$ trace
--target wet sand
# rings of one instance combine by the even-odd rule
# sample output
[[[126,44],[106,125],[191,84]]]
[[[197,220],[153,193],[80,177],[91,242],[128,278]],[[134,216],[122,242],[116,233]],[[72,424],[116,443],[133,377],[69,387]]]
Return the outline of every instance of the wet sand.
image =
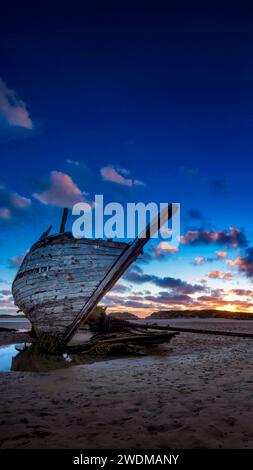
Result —
[[[238,338],[207,336],[182,333],[166,346],[148,356],[109,360],[47,372],[14,372],[0,373],[0,448],[157,448],[253,448],[253,340]],[[197,320],[169,321],[172,325],[199,327],[237,331],[253,332],[253,321]]]

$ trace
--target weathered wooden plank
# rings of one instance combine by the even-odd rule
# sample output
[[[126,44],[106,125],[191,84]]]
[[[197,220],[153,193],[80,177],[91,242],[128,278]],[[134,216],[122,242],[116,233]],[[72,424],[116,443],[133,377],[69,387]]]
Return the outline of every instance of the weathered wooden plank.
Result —
[[[107,265],[114,262],[114,260],[119,256],[112,255],[108,255],[102,253],[95,255],[90,255],[70,256],[66,256],[65,254],[52,258],[45,258],[39,257],[36,261],[34,260],[27,259],[27,261],[23,267],[18,273],[18,277],[29,270],[41,268],[48,269],[53,269],[54,267],[58,269],[62,269],[62,265],[68,266],[81,265],[85,264],[90,263],[101,265]]]
[[[52,246],[50,250],[48,250],[45,248],[41,248],[36,251],[27,254],[26,262],[27,260],[36,262],[42,259],[50,259],[64,255],[69,257],[73,256],[78,257],[82,256],[91,257],[96,257],[100,255],[107,256],[119,256],[123,250],[114,248],[108,249],[102,247],[89,249],[89,247],[85,245],[85,249],[78,247],[78,249],[72,249],[62,248],[54,251]]]
[[[117,257],[121,254],[121,250],[119,253],[114,253],[110,252],[106,253],[101,251],[98,252],[86,253],[81,252],[77,254],[62,252],[64,253],[58,253],[51,256],[42,254],[35,257],[28,257],[25,266],[27,270],[27,264],[32,264],[34,265],[38,263],[45,265],[52,263],[55,260],[59,261],[60,258],[68,259],[69,260],[74,259],[79,260],[79,259],[87,261],[88,260],[93,260],[95,261],[101,259],[101,258],[106,260],[109,258],[113,259]],[[22,267],[22,272],[24,269]]]
[[[83,299],[83,303],[88,299],[94,290],[94,288],[91,292],[89,291],[82,291],[78,290],[75,292],[73,292],[69,290],[63,292],[63,291],[54,292],[49,296],[45,293],[38,294],[34,294],[26,297],[20,298],[20,302],[26,302],[26,303],[30,302],[34,304],[34,305],[38,304],[38,305],[43,302],[47,302],[50,299],[55,300],[59,300],[63,301],[67,299],[75,301],[74,300],[81,297]]]
[[[39,300],[41,296],[49,299],[56,296],[54,295],[60,296],[63,298],[70,294],[83,296],[84,292],[87,296],[91,295],[95,287],[98,285],[99,281],[91,283],[91,281],[88,286],[84,283],[81,284],[77,282],[71,284],[62,284],[54,286],[49,285],[48,289],[43,286],[38,286],[38,288],[31,287],[27,287],[21,290],[19,289],[15,295],[17,301],[24,299],[35,298]]]
[[[37,284],[33,286],[27,285],[22,289],[18,289],[15,295],[19,296],[23,294],[23,295],[27,296],[42,293],[48,293],[49,298],[54,292],[62,292],[68,291],[72,292],[88,290],[92,290],[93,286],[97,285],[100,282],[98,278],[93,280],[89,280],[89,282],[83,281],[84,282],[77,281],[69,283],[64,282],[56,283],[50,284],[52,283],[42,283],[39,285]]]
[[[39,275],[34,278],[30,277],[20,279],[17,284],[13,290],[21,288],[25,288],[27,286],[35,286],[43,284],[44,286],[48,286],[50,282],[53,286],[61,283],[67,283],[69,284],[74,283],[78,280],[82,282],[96,281],[97,279],[101,280],[101,278],[109,270],[101,270],[96,271],[91,271],[90,276],[88,272],[84,272],[78,276],[78,272],[66,274],[65,272],[50,273],[50,275],[44,276],[39,277]]]
[[[91,264],[89,267],[76,265],[68,269],[55,269],[51,269],[48,271],[43,270],[35,272],[27,272],[27,274],[21,276],[16,279],[15,284],[20,285],[24,282],[35,282],[41,280],[45,280],[49,279],[53,281],[54,279],[57,280],[60,276],[64,276],[68,279],[72,279],[82,273],[85,276],[89,271],[92,276],[103,274],[103,272],[107,272],[109,268],[114,264],[112,262],[108,265],[99,266],[96,270]]]
[[[53,286],[49,285],[47,289],[46,286],[41,285],[36,287],[27,287],[23,289],[20,289],[16,292],[12,292],[15,296],[16,302],[17,302],[23,299],[29,299],[33,298],[33,299],[37,298],[39,302],[41,295],[48,299],[53,298],[57,295],[61,295],[62,298],[65,298],[68,294],[72,293],[75,295],[82,295],[87,292],[89,296],[93,291],[95,287],[99,284],[98,280],[95,282],[89,282],[89,286],[84,283],[83,282],[80,286],[78,282],[71,284],[64,284]]]
[[[71,252],[88,251],[100,250],[107,251],[112,251],[112,252],[120,250],[123,251],[128,244],[123,244],[119,242],[115,242],[111,246],[110,242],[104,241],[104,243],[97,242],[94,239],[91,244],[86,242],[82,243],[82,241],[73,239],[71,242],[67,241],[67,242],[62,241],[61,243],[57,244],[53,244],[47,243],[43,245],[38,246],[34,251],[31,247],[29,254],[33,254],[41,250],[45,250],[46,253],[55,252],[63,250],[67,250]]]
[[[58,273],[57,276],[51,275],[41,278],[39,276],[34,279],[31,278],[24,280],[24,278],[19,281],[13,288],[13,293],[17,294],[19,290],[34,289],[46,289],[50,288],[52,289],[57,288],[57,286],[63,287],[67,285],[73,285],[76,283],[88,285],[98,281],[99,282],[101,281],[101,277],[106,274],[107,270],[103,271],[101,270],[97,272],[91,272],[91,275],[87,272],[83,273],[78,276],[78,273],[72,274]]]
[[[54,247],[65,246],[63,247],[70,246],[82,246],[89,245],[90,247],[94,246],[99,247],[111,248],[124,249],[128,246],[128,243],[116,241],[111,241],[99,239],[76,239],[72,237],[67,238],[66,234],[61,234],[57,235],[49,236],[46,241],[41,243],[40,241],[35,243],[30,249],[30,253],[36,250],[36,251],[42,247],[48,247],[52,246]]]
[[[67,265],[72,265],[92,262],[96,263],[97,262],[101,264],[113,263],[115,257],[119,255],[125,247],[125,244],[120,244],[121,248],[107,247],[108,246],[102,247],[98,245],[90,245],[85,243],[83,246],[76,245],[75,248],[78,248],[78,257],[73,255],[74,249],[68,251],[60,245],[60,249],[57,252],[55,245],[48,247],[39,248],[35,251],[27,254],[18,274],[18,278],[29,269],[49,268],[53,269],[54,265],[58,269],[63,263]],[[46,250],[48,250],[48,256],[46,256]]]
[[[30,270],[37,270],[39,273],[39,268],[42,268],[42,272],[47,272],[48,270],[53,271],[60,271],[64,269],[71,269],[76,266],[77,267],[81,267],[86,268],[86,266],[90,266],[95,268],[98,267],[106,267],[110,266],[114,262],[117,257],[108,256],[94,257],[67,258],[63,256],[56,259],[48,260],[48,263],[45,259],[35,263],[30,262],[24,267],[26,268],[21,270],[16,278],[18,279],[24,275],[28,275]]]

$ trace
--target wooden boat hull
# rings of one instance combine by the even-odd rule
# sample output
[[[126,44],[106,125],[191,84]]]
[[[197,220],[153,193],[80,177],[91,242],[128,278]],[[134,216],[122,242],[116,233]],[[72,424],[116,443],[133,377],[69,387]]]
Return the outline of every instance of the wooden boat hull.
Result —
[[[58,338],[63,338],[67,330],[79,312],[119,257],[129,244],[102,240],[74,239],[71,234],[65,233],[50,237],[36,243],[26,255],[13,283],[12,290],[15,303],[24,313],[31,322],[38,337],[42,334],[49,334]]]
[[[173,205],[171,204],[162,210],[130,244],[103,240],[75,239],[71,233],[64,232],[67,218],[68,210],[64,208],[59,235],[48,236],[52,226],[43,234],[38,242],[34,244],[25,258],[13,283],[12,290],[15,304],[24,312],[31,322],[37,337],[37,344],[39,348],[52,352],[60,352],[70,341],[80,327],[94,311],[98,303],[143,251],[145,244],[173,214]]]

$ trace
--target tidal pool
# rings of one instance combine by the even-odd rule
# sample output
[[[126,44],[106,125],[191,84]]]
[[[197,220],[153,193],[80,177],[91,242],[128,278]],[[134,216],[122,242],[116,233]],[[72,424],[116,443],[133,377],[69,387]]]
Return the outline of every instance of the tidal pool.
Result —
[[[68,354],[65,353],[60,356],[57,356],[42,354],[35,353],[30,344],[26,343],[13,344],[7,345],[0,347],[0,372],[19,371],[44,371],[51,370],[68,367],[72,361]]]
[[[12,364],[12,360],[19,352],[17,348],[18,347],[22,348],[23,344],[12,344],[8,345],[2,346],[0,348],[0,371],[5,372],[10,371],[11,369]]]

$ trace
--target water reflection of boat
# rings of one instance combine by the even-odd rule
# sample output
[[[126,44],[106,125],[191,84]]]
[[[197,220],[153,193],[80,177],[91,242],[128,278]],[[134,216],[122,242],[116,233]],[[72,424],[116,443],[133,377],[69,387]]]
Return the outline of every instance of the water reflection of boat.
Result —
[[[19,352],[23,351],[28,348],[31,344],[32,343],[19,343],[21,344],[16,344],[15,347],[15,349]]]
[[[45,371],[50,370],[69,367],[70,363],[69,356],[65,354],[60,355],[42,354],[37,353],[32,346],[23,348],[23,350],[19,348],[19,353],[14,357],[12,358],[11,369],[13,371],[24,371],[41,372]]]

